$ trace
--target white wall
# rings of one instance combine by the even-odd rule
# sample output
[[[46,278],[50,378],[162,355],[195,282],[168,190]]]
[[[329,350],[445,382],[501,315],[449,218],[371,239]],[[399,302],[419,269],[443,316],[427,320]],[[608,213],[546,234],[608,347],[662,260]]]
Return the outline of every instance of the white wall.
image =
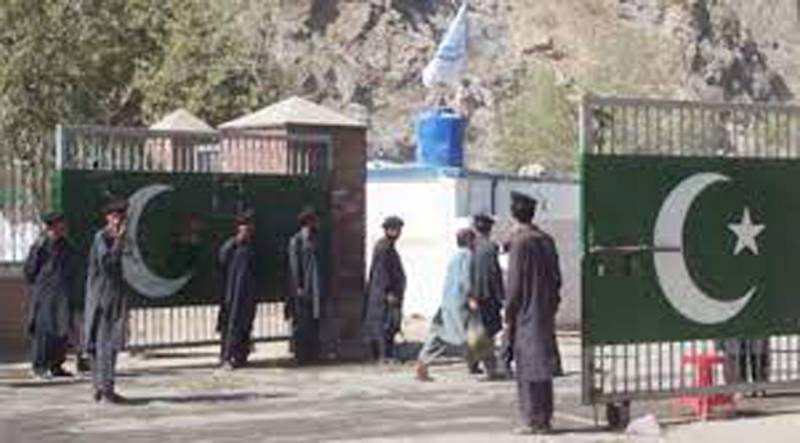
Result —
[[[397,245],[407,275],[408,283],[403,310],[407,315],[418,314],[428,317],[432,316],[439,305],[448,258],[455,249],[455,233],[461,223],[455,214],[456,181],[448,178],[425,178],[418,179],[373,180],[367,183],[367,277],[375,242],[383,236],[381,225],[384,218],[390,215],[400,216],[405,222],[403,234]]]

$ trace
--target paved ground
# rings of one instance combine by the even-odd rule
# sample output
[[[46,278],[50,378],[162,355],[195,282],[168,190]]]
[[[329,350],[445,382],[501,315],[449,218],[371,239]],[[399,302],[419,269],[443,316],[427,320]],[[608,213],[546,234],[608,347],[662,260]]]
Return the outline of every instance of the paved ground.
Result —
[[[633,416],[654,412],[664,424],[661,440],[633,439],[595,425],[591,408],[579,405],[578,340],[567,337],[560,339],[568,376],[557,380],[556,435],[545,437],[520,437],[509,434],[517,419],[513,382],[478,382],[466,374],[463,363],[447,362],[432,369],[436,382],[422,384],[412,379],[413,365],[355,365],[297,368],[277,356],[285,352],[279,345],[260,345],[255,366],[228,374],[214,369],[215,348],[134,357],[123,356],[119,390],[133,400],[130,406],[95,405],[90,399],[87,380],[32,382],[27,376],[27,364],[0,364],[0,442],[252,442],[269,441],[292,442],[334,441],[387,442],[480,442],[553,441],[558,442],[691,441],[796,441],[800,426],[800,397],[779,394],[766,400],[746,401],[738,418],[697,423],[671,420],[671,403],[634,404]]]

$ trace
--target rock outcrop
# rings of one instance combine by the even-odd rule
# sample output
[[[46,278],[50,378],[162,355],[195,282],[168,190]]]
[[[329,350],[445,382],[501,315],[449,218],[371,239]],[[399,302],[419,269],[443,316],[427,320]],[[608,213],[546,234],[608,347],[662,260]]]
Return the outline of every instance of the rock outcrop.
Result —
[[[460,88],[427,90],[421,83],[421,73],[460,3],[456,0],[278,0],[268,3],[270,17],[269,44],[274,57],[292,76],[297,92],[369,122],[369,143],[372,156],[408,159],[414,151],[413,122],[416,114],[427,106],[444,101],[469,113],[468,164],[480,168],[489,166],[498,152],[499,115],[518,97],[532,68],[553,69],[558,80],[555,86],[566,89],[574,98],[587,89],[602,94],[653,96],[720,101],[792,101],[794,88],[800,83],[800,65],[795,64],[800,43],[797,1],[781,0],[470,0],[470,54],[468,80]]]

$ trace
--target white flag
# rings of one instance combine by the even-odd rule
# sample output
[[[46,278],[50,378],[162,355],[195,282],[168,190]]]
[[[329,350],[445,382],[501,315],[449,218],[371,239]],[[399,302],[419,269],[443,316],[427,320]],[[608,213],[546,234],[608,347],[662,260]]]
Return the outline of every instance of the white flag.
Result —
[[[433,58],[422,72],[423,83],[429,88],[439,84],[452,84],[457,82],[466,69],[467,61],[468,24],[467,15],[467,1],[464,0],[456,16],[450,25]]]

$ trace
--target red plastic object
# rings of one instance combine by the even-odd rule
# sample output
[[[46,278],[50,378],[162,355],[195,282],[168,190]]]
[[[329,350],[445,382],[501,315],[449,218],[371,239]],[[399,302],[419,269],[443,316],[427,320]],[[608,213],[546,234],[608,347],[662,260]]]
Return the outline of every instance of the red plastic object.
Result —
[[[676,415],[678,415],[681,406],[686,406],[692,409],[698,418],[702,420],[706,420],[711,407],[722,405],[729,405],[729,412],[735,411],[735,402],[731,394],[719,394],[713,394],[693,396],[681,396],[676,399]],[[714,382],[713,369],[715,365],[723,363],[724,359],[722,356],[712,353],[696,354],[684,355],[681,360],[682,366],[689,366],[695,368],[694,387],[709,387],[714,386]]]

